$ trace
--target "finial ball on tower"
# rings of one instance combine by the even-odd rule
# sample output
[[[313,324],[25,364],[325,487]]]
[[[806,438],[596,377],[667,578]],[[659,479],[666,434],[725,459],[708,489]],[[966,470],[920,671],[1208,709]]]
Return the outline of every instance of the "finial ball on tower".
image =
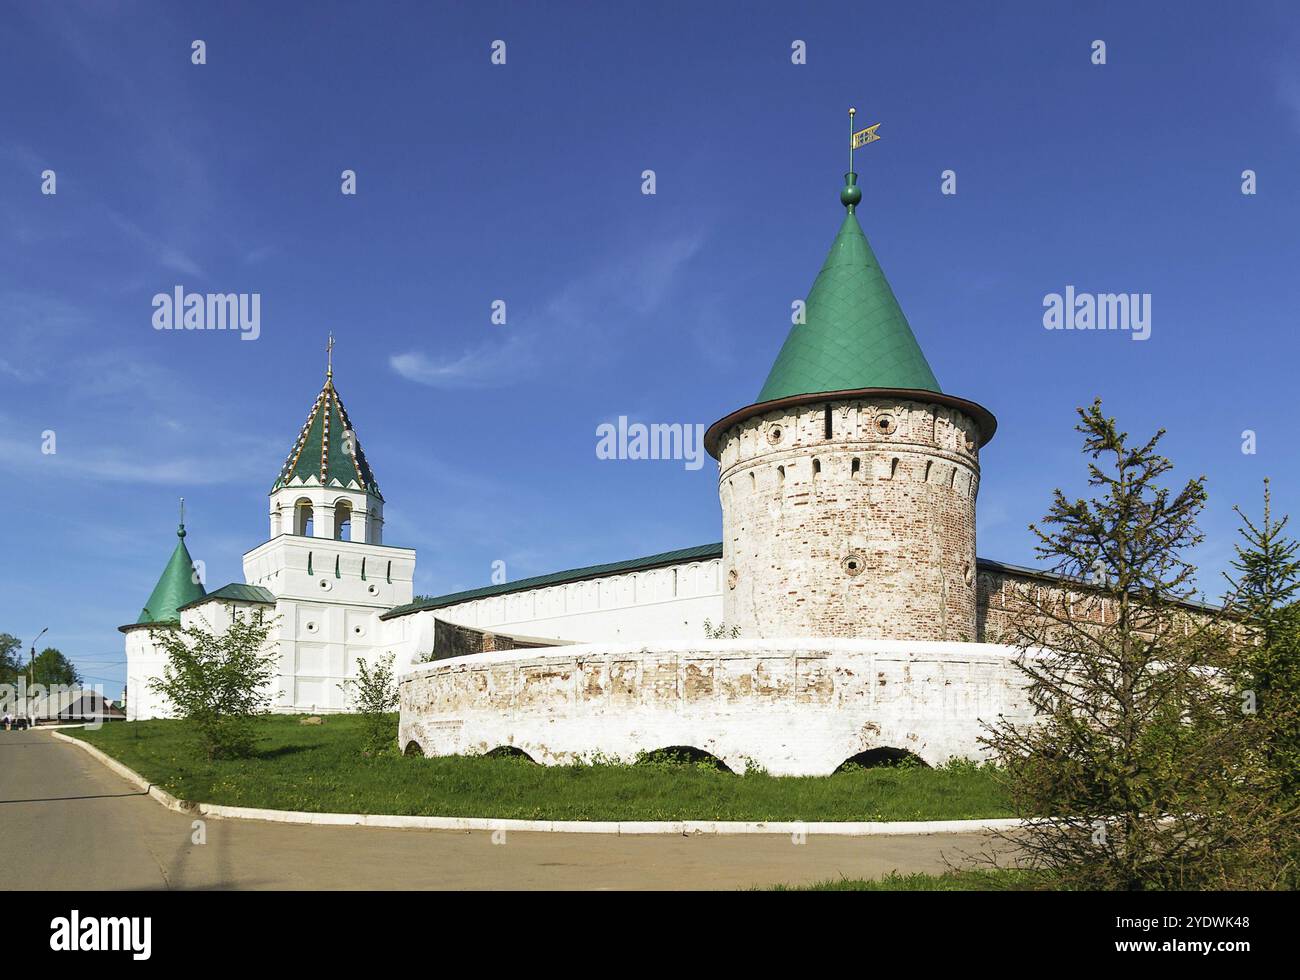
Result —
[[[862,199],[862,192],[856,183],[858,174],[850,172],[845,175],[846,182],[840,193],[840,201],[852,214]]]

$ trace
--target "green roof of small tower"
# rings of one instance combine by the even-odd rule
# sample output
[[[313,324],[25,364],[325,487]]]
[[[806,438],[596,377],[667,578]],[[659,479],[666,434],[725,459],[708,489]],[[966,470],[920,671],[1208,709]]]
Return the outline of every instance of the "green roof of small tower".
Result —
[[[333,384],[331,366],[324,384],[271,492],[287,486],[331,486],[363,491],[383,499],[339,395]],[[352,453],[345,449],[344,432],[352,432]]]
[[[938,393],[942,391],[854,214],[861,195],[856,173],[849,172],[840,199],[848,211],[806,301],[805,323],[793,326],[758,396],[759,403],[795,395],[874,388],[927,390]]]
[[[155,623],[178,622],[180,618],[178,608],[201,597],[205,595],[204,586],[195,579],[193,562],[184,541],[186,535],[184,524],[180,523],[177,533],[178,540],[174,550],[161,576],[134,625]]]

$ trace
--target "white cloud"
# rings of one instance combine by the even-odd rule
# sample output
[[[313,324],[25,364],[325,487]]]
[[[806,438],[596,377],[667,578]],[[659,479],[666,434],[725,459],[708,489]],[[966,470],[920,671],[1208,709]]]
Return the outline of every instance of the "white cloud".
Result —
[[[7,436],[0,439],[0,471],[42,476],[46,479],[85,480],[179,486],[193,486],[245,482],[259,475],[249,464],[255,460],[246,451],[221,454],[181,455],[159,459],[154,452],[134,445],[87,448],[72,442],[70,436],[59,434],[56,454],[42,454],[40,433],[32,431],[26,440]],[[15,432],[15,426],[5,425],[6,432]]]
[[[587,354],[609,346],[608,335],[623,323],[652,314],[663,306],[685,267],[703,246],[703,234],[697,233],[659,241],[615,261],[608,261],[566,285],[541,305],[540,313],[511,313],[510,326],[495,327],[501,338],[449,356],[435,356],[417,350],[390,355],[389,366],[400,376],[416,383],[445,388],[484,387],[508,383],[542,370],[564,357],[566,351],[580,350]]]
[[[120,232],[149,251],[162,266],[176,272],[193,277],[203,277],[203,272],[196,262],[177,247],[156,237],[115,211],[109,210],[109,217]]]
[[[223,484],[257,481],[274,471],[283,447],[275,440],[236,429],[205,430],[201,449],[174,409],[178,404],[201,405],[192,383],[168,368],[123,351],[49,360],[47,364],[52,401],[42,406],[22,406],[22,417],[0,416],[0,472],[16,473],[44,484],[48,480],[106,482],[180,486]],[[54,431],[57,451],[49,455],[41,451],[45,430]]]
[[[28,382],[38,380],[43,376],[39,369],[22,367],[0,357],[0,375],[5,375],[13,378],[21,382]]]
[[[416,351],[392,355],[389,359],[390,367],[404,379],[435,387],[457,388],[490,386],[518,379],[536,364],[537,356],[535,335],[515,334],[505,335],[500,342],[483,344],[455,356],[440,358]]]

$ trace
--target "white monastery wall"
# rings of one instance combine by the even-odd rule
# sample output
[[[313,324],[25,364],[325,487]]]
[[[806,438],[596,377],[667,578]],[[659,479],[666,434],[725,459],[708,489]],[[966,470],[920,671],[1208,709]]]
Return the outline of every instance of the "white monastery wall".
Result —
[[[161,675],[166,658],[161,648],[156,645],[152,637],[150,628],[141,626],[127,630],[124,636],[127,661],[127,698],[126,709],[127,719],[132,721],[169,716],[165,701],[155,694],[150,687],[150,682]]]
[[[273,707],[280,712],[327,712],[347,710],[349,697],[339,684],[355,675],[357,659],[384,655],[389,649],[379,615],[391,608],[411,600],[415,550],[349,541],[285,534],[272,539],[243,556],[246,583],[265,587],[276,596],[277,634],[280,655],[279,686]]]
[[[645,640],[654,643],[705,639],[704,622],[707,618],[715,626],[722,620],[721,563],[719,559],[685,563],[530,589],[505,595],[487,597],[398,617],[385,624],[391,626],[407,620],[429,619],[425,647],[415,635],[421,627],[410,625],[390,635],[390,644],[415,639],[414,661],[426,658],[432,649],[431,619],[435,618],[463,626],[515,635],[580,642]]]
[[[168,701],[152,689],[152,682],[162,676],[167,657],[162,645],[155,639],[173,627],[165,625],[150,627],[142,626],[127,631],[125,638],[128,666],[126,711],[128,720],[141,720],[172,717],[174,713]],[[263,604],[212,600],[181,610],[181,625],[216,631],[226,630],[236,615],[242,616],[255,615],[257,611],[268,612],[270,607]],[[266,653],[275,650],[279,642],[274,633],[267,640]]]
[[[403,647],[389,643],[389,632],[378,616],[392,607],[411,601],[415,550],[339,540],[282,534],[244,555],[245,583],[264,587],[276,597],[275,606],[218,599],[203,602],[180,612],[182,624],[225,629],[233,609],[259,609],[278,619],[271,636],[279,659],[271,709],[280,713],[347,711],[348,695],[339,685],[356,674],[356,660],[394,652],[399,671],[409,662]],[[168,707],[150,690],[150,681],[160,676],[166,655],[152,640],[148,626],[128,629],[125,640],[128,664],[127,713],[131,720],[168,716]]]
[[[589,644],[553,649],[480,654],[419,666],[401,680],[400,744],[428,755],[476,754],[511,745],[543,764],[561,764],[601,754],[631,760],[642,752],[685,745],[712,753],[735,771],[744,771],[751,760],[775,775],[824,775],[861,752],[879,748],[903,749],[934,765],[953,757],[980,758],[981,719],[1032,717],[1012,647],[972,643],[801,638],[785,640],[716,640],[650,644]]]

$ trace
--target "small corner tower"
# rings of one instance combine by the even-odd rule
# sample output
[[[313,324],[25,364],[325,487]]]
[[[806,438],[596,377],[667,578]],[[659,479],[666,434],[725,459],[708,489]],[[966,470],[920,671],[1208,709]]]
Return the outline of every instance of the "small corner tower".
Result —
[[[161,674],[166,656],[151,633],[155,629],[179,625],[181,618],[180,607],[203,598],[206,593],[185,542],[185,531],[182,499],[182,516],[177,531],[177,543],[158,581],[135,622],[119,627],[125,638],[125,651],[127,659],[127,715],[129,720],[162,716],[166,711],[163,700],[150,686],[150,681]]]
[[[727,415],[708,429],[705,445],[720,463],[719,490],[723,515],[724,621],[747,637],[819,636],[970,641],[976,640],[976,552],[975,503],[979,480],[978,450],[992,438],[997,422],[985,408],[942,391],[854,214],[863,196],[852,167],[852,147],[878,139],[873,127],[851,136],[850,167],[839,197],[847,212],[805,303],[804,321],[793,326],[754,404]]]

